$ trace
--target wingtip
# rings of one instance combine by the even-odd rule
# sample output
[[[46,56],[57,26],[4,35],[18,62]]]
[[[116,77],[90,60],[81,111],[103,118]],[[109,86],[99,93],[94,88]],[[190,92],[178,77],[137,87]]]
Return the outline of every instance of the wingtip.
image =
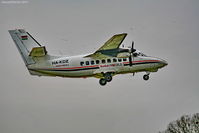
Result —
[[[115,34],[115,36],[118,36],[125,35],[126,37],[127,33],[121,33],[119,34]]]
[[[15,29],[11,29],[7,31],[11,32],[9,31],[14,31],[25,32],[26,31],[25,28],[17,28]]]

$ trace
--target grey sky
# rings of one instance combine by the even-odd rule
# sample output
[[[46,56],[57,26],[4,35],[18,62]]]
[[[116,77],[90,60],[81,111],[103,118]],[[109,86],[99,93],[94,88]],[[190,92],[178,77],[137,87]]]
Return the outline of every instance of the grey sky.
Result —
[[[27,4],[6,4],[0,3],[0,67],[0,133],[61,133],[65,132],[70,133],[133,133],[152,133],[164,130],[169,122],[175,120],[185,114],[191,114],[199,112],[199,70],[199,57],[198,53],[199,47],[198,43],[199,41],[199,0],[110,0],[111,1],[103,0],[98,1],[92,0],[77,1],[69,0],[46,1],[33,0],[28,0]],[[142,80],[143,73],[138,73],[133,78],[132,74],[115,76],[111,83],[104,87],[99,86],[97,79],[92,78],[84,79],[76,79],[53,77],[38,77],[30,76],[12,40],[8,33],[8,29],[15,29],[18,28],[24,28],[32,34],[41,44],[46,46],[50,54],[57,54],[61,53],[67,55],[83,54],[93,52],[103,44],[108,39],[114,34],[126,32],[128,35],[124,43],[128,47],[134,39],[136,48],[148,55],[159,57],[168,61],[169,65],[156,73],[152,73],[149,81],[146,82]]]

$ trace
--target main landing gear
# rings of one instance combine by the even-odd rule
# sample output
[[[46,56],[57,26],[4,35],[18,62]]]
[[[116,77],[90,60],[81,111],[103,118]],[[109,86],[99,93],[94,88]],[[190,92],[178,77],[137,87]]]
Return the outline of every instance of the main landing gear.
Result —
[[[104,75],[103,78],[102,77],[99,81],[99,84],[102,86],[104,86],[108,83],[106,82],[111,82],[112,80],[112,74],[110,73],[104,73],[106,74],[102,74]],[[149,80],[149,74],[151,73],[146,72],[148,73],[144,75],[143,78],[145,81]]]
[[[105,73],[103,79],[102,77],[99,81],[100,85],[104,86],[105,84],[106,86],[107,82],[111,82],[112,81],[112,77],[111,73]]]
[[[107,80],[103,78],[102,77],[99,81],[100,85],[104,86],[105,85],[107,84]]]
[[[148,73],[144,75],[143,78],[146,82],[149,78],[149,74],[151,73]]]

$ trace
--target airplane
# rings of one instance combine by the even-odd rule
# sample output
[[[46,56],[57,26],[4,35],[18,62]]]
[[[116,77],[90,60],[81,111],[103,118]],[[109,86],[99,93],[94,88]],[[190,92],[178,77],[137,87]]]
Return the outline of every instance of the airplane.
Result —
[[[106,42],[96,51],[94,53],[82,55],[73,56],[67,57],[69,56],[61,56],[63,55],[57,56],[49,55],[47,51],[45,46],[43,46],[34,39],[29,33],[23,29],[17,29],[13,30],[8,30],[21,55],[30,74],[40,76],[55,76],[73,78],[83,78],[92,77],[99,78],[99,84],[103,86],[112,81],[112,77],[118,74],[125,74],[132,73],[133,75],[138,72],[147,72],[143,77],[144,80],[148,80],[150,72],[157,72],[161,68],[169,64],[164,60],[159,58],[148,56],[139,51],[134,48],[134,41],[131,47],[123,48],[120,47],[123,41],[126,37],[128,33],[117,34],[112,37]]]

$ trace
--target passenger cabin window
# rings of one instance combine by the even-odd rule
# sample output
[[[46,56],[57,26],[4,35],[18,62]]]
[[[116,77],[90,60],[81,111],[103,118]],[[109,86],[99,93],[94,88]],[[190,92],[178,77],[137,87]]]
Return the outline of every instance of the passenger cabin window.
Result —
[[[125,58],[123,58],[124,63],[126,61],[128,60]]]
[[[83,66],[84,64],[84,62],[80,62],[80,65]]]
[[[111,63],[111,59],[107,59],[107,63]]]
[[[114,57],[113,62],[117,62],[117,58],[116,60]]]
[[[121,62],[123,60],[120,58],[118,58],[118,62]]]
[[[94,65],[96,63],[93,61],[91,61],[91,65]]]
[[[96,64],[99,64],[101,62],[98,60],[96,60]]]
[[[103,59],[102,62],[103,64],[106,63],[106,60]]]
[[[86,61],[86,65],[89,65],[89,61]]]

